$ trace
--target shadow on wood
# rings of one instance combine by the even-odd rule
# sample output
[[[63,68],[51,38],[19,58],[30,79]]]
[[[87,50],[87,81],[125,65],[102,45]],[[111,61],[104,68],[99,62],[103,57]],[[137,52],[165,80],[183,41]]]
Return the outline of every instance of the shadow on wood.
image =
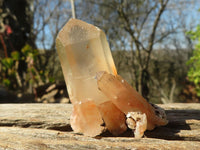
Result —
[[[171,104],[159,105],[164,108],[165,108],[169,122],[168,126],[158,127],[152,131],[145,131],[145,137],[141,139],[135,139],[131,130],[128,131],[120,136],[116,137],[112,136],[108,131],[95,138],[88,137],[80,134],[74,133],[71,128],[69,119],[72,109],[72,104],[0,104],[0,148],[7,148],[20,150],[23,149],[40,149],[42,145],[49,149],[98,149],[96,148],[103,149],[109,148],[114,149],[154,149],[191,149],[198,150],[200,146],[200,104]]]

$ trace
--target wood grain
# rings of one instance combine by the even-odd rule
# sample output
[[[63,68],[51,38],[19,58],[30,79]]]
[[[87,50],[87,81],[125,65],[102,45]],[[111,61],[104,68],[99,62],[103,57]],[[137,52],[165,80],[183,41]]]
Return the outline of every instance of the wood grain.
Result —
[[[31,150],[40,149],[61,149],[59,150],[68,149],[138,149],[181,149],[200,150],[200,104],[180,104],[171,104],[159,105],[164,108],[165,108],[169,122],[168,126],[158,127],[154,130],[145,132],[145,137],[141,139],[136,139],[132,137],[132,133],[130,130],[118,137],[113,137],[110,133],[106,132],[101,135],[94,138],[84,136],[73,132],[70,126],[69,118],[72,108],[72,104],[0,104],[0,150],[3,149]]]

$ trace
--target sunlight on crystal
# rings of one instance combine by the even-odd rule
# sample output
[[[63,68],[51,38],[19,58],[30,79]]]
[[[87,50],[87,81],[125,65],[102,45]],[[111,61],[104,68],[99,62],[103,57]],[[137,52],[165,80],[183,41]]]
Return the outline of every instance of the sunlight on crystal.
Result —
[[[100,134],[107,129],[115,136],[121,134],[127,130],[127,126],[133,130],[136,138],[142,137],[146,129],[150,130],[159,125],[165,125],[167,121],[163,114],[166,114],[160,109],[150,104],[139,94],[122,78],[118,75],[105,34],[101,29],[92,25],[77,19],[70,19],[58,34],[56,41],[56,45],[64,76],[71,102],[74,106],[70,121],[71,121],[71,125],[74,131],[89,136],[95,136]],[[160,114],[157,116],[154,109],[159,109]]]
[[[125,124],[125,115],[102,93],[98,90],[97,83],[95,78],[97,72],[102,71],[106,71],[112,74],[117,74],[116,68],[113,60],[109,46],[107,41],[106,36],[103,31],[96,27],[92,25],[76,19],[70,19],[67,23],[61,30],[58,35],[56,41],[56,45],[64,76],[67,86],[70,98],[74,107],[75,105],[73,115],[77,114],[82,115],[82,120],[88,118],[94,122],[98,122],[100,123],[93,127],[99,130],[103,127],[100,125],[102,124],[98,121],[103,119],[106,125],[110,132],[114,131],[115,135],[122,133],[127,128],[124,128]],[[87,115],[89,110],[81,108],[83,104],[91,103],[91,101],[94,103],[101,115],[94,116],[97,118]],[[99,132],[87,133],[91,131],[82,130],[80,131],[88,135],[95,136],[101,133]],[[78,122],[77,125],[73,119],[72,127],[76,132],[76,125],[80,126]],[[86,127],[89,126],[89,120],[88,122],[84,122]],[[111,123],[115,120],[119,120],[115,124]],[[84,117],[82,113],[87,114]],[[124,126],[120,130],[120,126]],[[109,108],[107,105],[104,104],[109,104]],[[116,116],[117,113],[120,117]]]

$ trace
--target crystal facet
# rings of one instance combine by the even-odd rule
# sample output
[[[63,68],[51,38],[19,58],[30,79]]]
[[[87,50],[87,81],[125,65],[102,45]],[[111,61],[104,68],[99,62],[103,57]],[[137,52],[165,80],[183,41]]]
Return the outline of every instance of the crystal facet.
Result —
[[[115,135],[118,135],[126,130],[125,117],[124,113],[119,110],[102,92],[98,90],[96,79],[96,73],[100,71],[105,71],[116,76],[117,72],[115,66],[108,43],[105,36],[104,32],[97,27],[77,19],[70,19],[67,23],[61,30],[58,35],[56,41],[56,45],[64,76],[71,102],[75,106],[71,118],[71,125],[74,131],[84,133],[85,135],[94,136],[100,134],[102,131],[102,125],[104,121],[109,131]]]

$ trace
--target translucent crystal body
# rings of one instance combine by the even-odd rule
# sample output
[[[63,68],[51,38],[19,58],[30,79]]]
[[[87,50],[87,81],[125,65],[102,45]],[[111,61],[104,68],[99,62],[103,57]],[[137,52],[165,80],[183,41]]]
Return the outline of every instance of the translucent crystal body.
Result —
[[[71,119],[71,124],[73,129],[78,132],[81,132],[87,135],[92,136],[98,135],[102,130],[103,120],[110,131],[117,135],[126,130],[125,119],[125,115],[102,93],[98,90],[97,83],[95,77],[97,72],[101,71],[105,71],[113,74],[117,74],[109,46],[107,42],[106,37],[103,31],[96,27],[92,25],[76,19],[70,19],[67,23],[61,30],[58,35],[56,41],[56,45],[64,76],[71,102],[73,103],[74,107],[73,113]],[[112,120],[117,121],[114,125]],[[87,128],[90,127],[90,130]],[[89,113],[87,112],[92,111]]]
[[[106,37],[103,31],[96,27],[79,20],[75,19],[70,19],[61,31],[60,31],[56,41],[57,43],[57,49],[63,70],[65,79],[69,91],[70,99],[74,104],[78,102],[82,102],[87,101],[93,99],[97,103],[101,103],[107,101],[105,97],[98,91],[95,76],[98,71],[106,71],[112,74],[116,74],[116,70],[108,44],[106,40]]]
[[[127,115],[127,117],[130,117],[131,112],[137,112],[143,114],[145,114],[147,119],[147,126],[145,122],[146,121],[144,121],[139,122],[143,124],[139,124],[142,128],[137,130],[140,132],[144,132],[146,129],[151,130],[155,128],[157,126],[162,126],[167,124],[168,123],[164,110],[155,105],[153,105],[149,103],[133,88],[121,77],[118,75],[112,75],[105,72],[99,72],[97,76],[99,90],[100,89],[113,103],[117,107]],[[133,115],[132,119],[136,120],[136,130],[137,128],[137,119],[134,119],[135,118]],[[138,137],[139,137],[143,134],[139,133],[137,133]],[[143,120],[142,117],[139,120]]]

